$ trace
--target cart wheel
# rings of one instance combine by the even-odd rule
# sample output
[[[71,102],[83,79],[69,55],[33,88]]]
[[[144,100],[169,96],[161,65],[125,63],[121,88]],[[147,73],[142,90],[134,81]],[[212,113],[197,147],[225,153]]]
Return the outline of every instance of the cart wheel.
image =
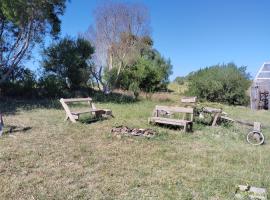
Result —
[[[247,141],[249,144],[256,145],[260,145],[264,143],[264,136],[261,132],[253,131],[249,133],[248,133],[247,137]]]

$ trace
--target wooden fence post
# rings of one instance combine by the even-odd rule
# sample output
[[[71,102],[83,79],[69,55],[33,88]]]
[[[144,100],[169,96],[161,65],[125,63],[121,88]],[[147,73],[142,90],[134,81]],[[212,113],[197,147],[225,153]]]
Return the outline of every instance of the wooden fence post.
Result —
[[[2,115],[0,112],[0,137],[2,135],[4,126]]]

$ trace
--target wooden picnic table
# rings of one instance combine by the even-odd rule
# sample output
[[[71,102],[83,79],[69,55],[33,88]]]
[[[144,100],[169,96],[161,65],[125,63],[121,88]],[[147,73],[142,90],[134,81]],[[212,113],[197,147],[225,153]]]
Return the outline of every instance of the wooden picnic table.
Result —
[[[221,117],[222,111],[222,109],[220,109],[209,107],[203,107],[202,111],[205,113],[207,113],[211,114],[212,118],[213,118],[212,125],[213,126],[215,126],[217,123],[218,118]]]

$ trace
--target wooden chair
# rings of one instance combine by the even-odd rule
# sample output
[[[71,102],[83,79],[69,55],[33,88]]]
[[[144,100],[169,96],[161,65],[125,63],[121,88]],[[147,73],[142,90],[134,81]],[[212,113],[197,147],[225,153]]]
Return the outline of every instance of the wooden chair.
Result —
[[[152,117],[151,117],[148,119],[149,123],[153,123],[164,124],[173,125],[177,126],[184,127],[184,131],[192,131],[193,121],[194,113],[193,115],[194,110],[193,108],[177,107],[161,106],[157,105],[154,110],[153,113]],[[171,118],[172,114],[175,113],[179,113],[184,114],[182,119],[175,119]],[[187,114],[190,117],[191,118],[187,119]],[[170,118],[166,117],[166,112],[168,117],[169,115],[170,117]],[[165,116],[164,114],[165,112]]]
[[[61,98],[60,101],[66,113],[66,116],[65,121],[69,119],[71,122],[76,123],[76,119],[77,121],[82,113],[83,114],[89,113],[94,115],[96,117],[94,118],[99,118],[103,116],[104,115],[113,117],[112,112],[111,110],[107,109],[97,109],[93,103],[91,98],[87,97],[89,98],[77,98],[65,99]],[[81,111],[71,111],[68,105],[70,103],[75,103],[75,102],[79,103],[80,102],[87,102],[89,106],[89,109]]]

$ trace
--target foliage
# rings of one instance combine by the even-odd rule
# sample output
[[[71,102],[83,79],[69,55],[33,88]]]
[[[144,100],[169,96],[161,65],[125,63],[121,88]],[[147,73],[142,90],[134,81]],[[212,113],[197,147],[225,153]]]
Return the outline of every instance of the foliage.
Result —
[[[144,55],[137,60],[133,65],[127,67],[120,72],[119,76],[117,76],[117,69],[110,70],[107,76],[109,82],[116,83],[116,87],[126,90],[131,90],[134,94],[136,98],[140,91],[148,92],[154,92],[166,88],[169,82],[168,78],[171,73],[171,69],[172,67],[169,60],[165,60],[155,49],[150,51],[144,52]]]
[[[250,85],[249,74],[246,73],[246,67],[238,67],[233,63],[227,63],[229,64],[217,65],[205,68],[193,73],[188,76],[189,82],[189,89],[188,94],[198,96],[199,98],[204,99],[209,101],[220,102],[226,103],[234,105],[242,105],[247,104],[248,100],[246,92]]]
[[[46,35],[50,35],[56,37],[60,31],[60,20],[59,15],[63,15],[65,7],[65,0],[56,0],[52,1],[44,0],[0,0],[0,5],[0,67],[7,69],[6,73],[0,77],[0,82],[3,82],[12,72],[19,65],[22,60],[26,58],[28,52],[36,43],[40,43]]]
[[[79,38],[75,40],[68,37],[62,39],[57,43],[52,45],[44,50],[43,66],[45,70],[45,75],[52,74],[56,76],[54,79],[56,79],[62,83],[66,83],[66,86],[72,90],[87,86],[90,77],[91,71],[91,63],[90,63],[93,52],[94,54],[94,49],[89,41]]]
[[[179,85],[184,85],[184,84],[186,80],[186,78],[181,76],[179,76],[175,78],[174,82],[178,84]]]
[[[65,82],[62,79],[55,75],[51,74],[50,74],[42,77],[41,78],[39,81],[40,96],[46,97],[50,97],[55,98],[64,96],[65,93],[67,93],[67,90]]]
[[[35,97],[37,96],[36,91],[37,85],[36,76],[34,72],[29,69],[19,66],[14,69],[11,74],[5,82],[0,85],[1,87],[1,96],[18,97]],[[5,75],[7,69],[3,70],[2,68],[1,73]]]

